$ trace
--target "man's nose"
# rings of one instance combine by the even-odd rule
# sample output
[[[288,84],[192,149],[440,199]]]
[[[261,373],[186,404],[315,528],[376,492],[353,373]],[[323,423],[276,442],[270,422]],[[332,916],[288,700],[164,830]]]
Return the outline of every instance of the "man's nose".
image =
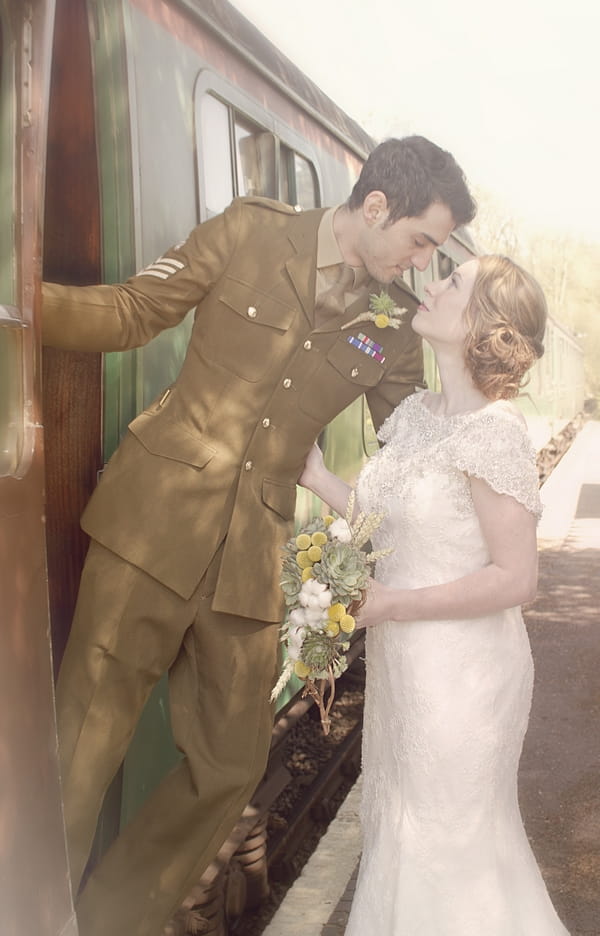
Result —
[[[412,265],[421,272],[424,272],[431,260],[435,247],[432,245],[421,248],[414,252],[411,258]]]

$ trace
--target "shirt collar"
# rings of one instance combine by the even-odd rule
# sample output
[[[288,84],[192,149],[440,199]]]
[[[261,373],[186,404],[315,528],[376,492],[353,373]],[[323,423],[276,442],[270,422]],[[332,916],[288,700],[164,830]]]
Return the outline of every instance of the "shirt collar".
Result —
[[[343,257],[334,232],[333,223],[334,216],[340,205],[326,209],[322,217],[318,228],[317,241],[317,269],[321,270],[324,268],[345,262]],[[351,267],[354,273],[354,283],[352,289],[357,290],[371,278],[363,265],[358,267]]]

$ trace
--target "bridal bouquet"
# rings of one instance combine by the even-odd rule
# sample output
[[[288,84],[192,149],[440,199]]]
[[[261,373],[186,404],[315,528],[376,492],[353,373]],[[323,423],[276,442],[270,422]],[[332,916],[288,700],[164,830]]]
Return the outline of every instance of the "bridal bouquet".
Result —
[[[287,651],[287,659],[280,677],[271,695],[272,700],[276,699],[294,674],[306,682],[303,696],[310,695],[319,707],[324,734],[328,734],[330,725],[329,715],[335,694],[335,680],[348,668],[345,654],[349,647],[349,638],[355,628],[355,615],[364,602],[372,564],[391,550],[367,551],[363,548],[381,522],[383,515],[360,513],[352,524],[355,498],[353,491],[349,499],[345,518],[316,517],[283,546],[281,587],[284,593],[287,610],[281,637]]]

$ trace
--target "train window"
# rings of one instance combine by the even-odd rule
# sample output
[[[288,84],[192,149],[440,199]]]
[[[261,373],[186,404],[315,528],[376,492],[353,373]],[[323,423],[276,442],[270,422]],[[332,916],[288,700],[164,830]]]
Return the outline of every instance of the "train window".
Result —
[[[370,457],[376,453],[379,449],[379,444],[369,408],[365,397],[361,397],[363,417],[362,423],[363,439],[363,448],[366,455]]]
[[[200,201],[200,218],[205,219],[223,211],[236,195],[255,195],[280,199],[286,203],[308,209],[320,205],[320,191],[318,167],[311,147],[301,136],[236,87],[206,68],[199,73],[194,90],[195,104],[198,181]]]
[[[295,152],[294,158],[297,204],[304,208],[311,208],[318,206],[317,187],[316,179],[313,168],[308,160],[296,153]]]
[[[265,132],[236,116],[234,128],[236,151],[237,182],[236,195],[258,195],[273,198],[277,198],[276,173],[276,139],[272,133]]]
[[[18,475],[22,460],[24,445],[24,418],[25,404],[23,392],[23,375],[22,371],[23,351],[23,324],[17,310],[7,306],[0,306],[0,477],[13,476]]]
[[[291,168],[289,160],[287,165],[283,165],[280,177],[280,190],[279,197],[281,201],[290,204],[294,204],[292,193],[294,190],[294,182],[290,170]]]
[[[427,281],[423,272],[413,267],[410,271],[410,278],[412,289],[421,300],[425,297],[424,288]]]
[[[437,253],[438,273],[439,279],[445,279],[451,274],[455,266],[453,260],[448,256],[438,251]]]
[[[404,273],[404,280],[406,281],[413,291],[416,291],[416,284],[415,271],[412,267]]]
[[[204,198],[208,216],[220,213],[237,195],[257,195],[277,198],[276,151],[277,147],[275,136],[261,127],[240,116],[234,109],[211,94],[204,94],[200,101],[201,165]]]
[[[209,216],[220,213],[231,201],[234,196],[233,179],[233,170],[231,156],[229,118],[229,111],[226,105],[210,94],[202,95],[200,106],[200,124],[203,143],[201,165],[203,175],[205,204]]]
[[[281,200],[289,204],[298,205],[304,209],[314,208],[319,205],[318,186],[314,169],[309,160],[287,147],[281,146],[281,187],[280,196]]]

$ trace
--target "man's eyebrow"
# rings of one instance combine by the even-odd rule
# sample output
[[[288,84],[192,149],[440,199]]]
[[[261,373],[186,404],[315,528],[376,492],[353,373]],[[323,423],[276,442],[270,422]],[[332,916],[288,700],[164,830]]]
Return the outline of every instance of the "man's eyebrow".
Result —
[[[430,242],[433,246],[437,248],[441,246],[441,244],[436,241],[433,237],[424,232],[422,232],[422,237],[423,237]]]

